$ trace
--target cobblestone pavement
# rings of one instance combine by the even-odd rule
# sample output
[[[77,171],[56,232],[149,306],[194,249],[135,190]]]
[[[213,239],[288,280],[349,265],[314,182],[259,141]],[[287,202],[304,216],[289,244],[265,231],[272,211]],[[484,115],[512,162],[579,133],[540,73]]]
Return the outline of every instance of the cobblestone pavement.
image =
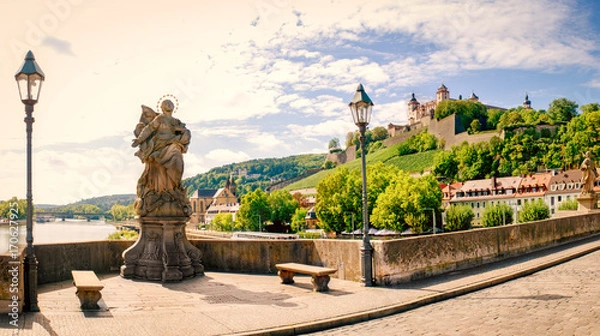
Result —
[[[534,274],[476,292],[392,316],[312,334],[310,335],[342,335],[346,336],[359,335],[521,335],[600,335],[600,250],[571,261]]]

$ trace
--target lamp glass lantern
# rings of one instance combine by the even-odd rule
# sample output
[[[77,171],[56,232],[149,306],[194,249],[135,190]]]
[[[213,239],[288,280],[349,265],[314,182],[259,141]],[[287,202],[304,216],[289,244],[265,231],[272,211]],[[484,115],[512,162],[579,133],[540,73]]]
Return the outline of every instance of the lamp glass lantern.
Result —
[[[35,60],[33,53],[29,51],[26,56],[25,60],[19,71],[15,76],[18,86],[20,97],[22,102],[27,105],[33,105],[37,103],[41,89],[41,85],[45,78],[45,75]]]
[[[366,127],[370,123],[372,108],[374,104],[370,98],[366,93],[363,87],[360,83],[357,88],[356,92],[352,100],[349,105],[355,124],[360,127]]]

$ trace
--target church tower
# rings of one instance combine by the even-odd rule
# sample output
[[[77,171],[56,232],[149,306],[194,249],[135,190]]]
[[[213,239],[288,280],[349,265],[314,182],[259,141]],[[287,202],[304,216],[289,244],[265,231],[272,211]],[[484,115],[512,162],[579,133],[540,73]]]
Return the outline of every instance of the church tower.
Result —
[[[449,92],[447,87],[442,83],[440,87],[438,89],[436,95],[436,99],[437,103],[442,102],[440,101],[448,100],[449,98]]]
[[[525,98],[523,102],[523,107],[526,109],[531,109],[531,102],[528,97],[528,96],[527,92]]]
[[[411,120],[416,121],[419,119],[418,112],[420,104],[416,99],[414,93],[412,93],[412,97],[409,102],[408,105],[408,119]]]

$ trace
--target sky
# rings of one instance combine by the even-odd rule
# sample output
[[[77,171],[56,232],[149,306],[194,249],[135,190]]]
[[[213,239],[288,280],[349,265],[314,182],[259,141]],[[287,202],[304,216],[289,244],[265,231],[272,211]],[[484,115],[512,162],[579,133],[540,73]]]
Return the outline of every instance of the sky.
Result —
[[[347,106],[360,82],[375,104],[370,127],[407,123],[407,103],[413,91],[420,102],[431,100],[442,82],[447,86],[453,99],[475,93],[483,103],[508,108],[521,105],[527,92],[534,109],[546,109],[551,101],[564,96],[580,105],[600,101],[600,23],[595,18],[600,6],[593,1],[520,0],[488,1],[406,0],[354,1],[230,0],[215,2],[191,0],[150,1],[90,0],[0,0],[0,89],[4,102],[0,140],[0,200],[26,196],[26,172],[24,106],[20,101],[14,75],[20,67],[27,50],[32,50],[46,77],[34,113],[33,138],[33,199],[37,204],[65,204],[83,199],[110,194],[134,193],[143,166],[130,146],[143,104],[155,109],[159,99],[169,93],[178,99],[177,117],[192,131],[192,141],[185,159],[185,178],[221,165],[253,159],[326,152],[329,140],[338,137],[343,144],[347,133],[356,130]]]

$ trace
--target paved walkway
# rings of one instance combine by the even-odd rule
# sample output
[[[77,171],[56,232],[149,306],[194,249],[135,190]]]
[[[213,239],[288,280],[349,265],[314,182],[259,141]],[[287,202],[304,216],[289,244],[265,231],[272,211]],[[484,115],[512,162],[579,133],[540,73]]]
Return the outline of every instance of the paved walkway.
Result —
[[[487,335],[510,336],[521,335],[525,336],[534,335],[600,335],[600,250],[531,275],[448,300],[421,307],[407,312],[356,324],[318,332],[310,335],[330,336],[399,335],[441,335],[448,336]]]
[[[309,277],[297,276],[295,285],[282,285],[276,275],[257,275],[209,272],[205,276],[174,284],[149,283],[123,279],[116,274],[99,275],[105,285],[100,312],[80,312],[74,288],[69,281],[40,286],[38,300],[42,312],[23,314],[18,329],[8,325],[8,316],[0,316],[0,335],[88,335],[233,335],[286,335],[311,332],[385,316],[419,307],[445,299],[468,293],[526,275],[600,249],[600,235],[576,243],[469,270],[403,285],[396,288],[364,288],[358,283],[334,279],[330,283],[331,292],[325,293],[313,293]]]

